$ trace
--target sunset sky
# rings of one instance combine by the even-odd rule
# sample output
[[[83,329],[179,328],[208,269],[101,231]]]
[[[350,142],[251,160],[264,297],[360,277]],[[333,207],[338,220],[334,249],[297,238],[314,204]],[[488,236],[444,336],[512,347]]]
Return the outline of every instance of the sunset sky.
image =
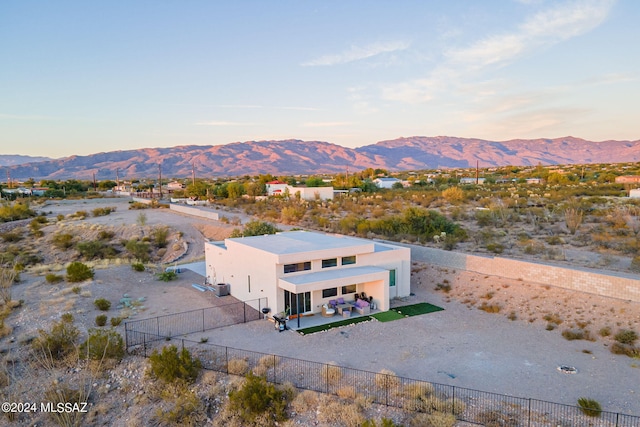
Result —
[[[640,140],[640,2],[634,0],[368,1],[232,1],[164,0],[142,1],[4,1],[0,2],[0,153],[58,157],[129,149],[183,145],[212,145],[251,140],[291,139],[321,140],[353,148],[399,137],[448,135],[501,141],[518,138],[574,136],[592,140]]]

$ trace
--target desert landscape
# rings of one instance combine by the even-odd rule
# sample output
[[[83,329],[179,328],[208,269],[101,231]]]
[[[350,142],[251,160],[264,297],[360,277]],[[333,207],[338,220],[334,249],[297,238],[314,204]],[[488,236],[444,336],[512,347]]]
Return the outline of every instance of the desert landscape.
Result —
[[[636,359],[610,353],[613,337],[621,329],[640,330],[640,304],[565,290],[558,288],[446,269],[415,261],[412,267],[412,296],[393,301],[394,307],[424,301],[444,307],[442,312],[381,324],[371,322],[302,337],[294,332],[275,335],[272,323],[260,321],[213,330],[190,338],[206,338],[208,343],[318,361],[377,372],[384,368],[404,377],[568,404],[585,394],[598,400],[605,410],[640,415],[637,396],[640,365]],[[122,334],[125,321],[217,305],[221,302],[210,293],[199,292],[191,286],[204,278],[186,269],[169,283],[157,279],[165,267],[202,260],[204,239],[219,240],[229,235],[234,227],[228,223],[246,222],[249,218],[231,210],[222,212],[228,219],[238,215],[238,220],[219,222],[207,221],[162,209],[131,210],[128,198],[49,202],[40,208],[52,222],[42,228],[43,236],[24,243],[37,247],[43,262],[20,273],[20,282],[12,287],[12,299],[22,303],[4,322],[11,331],[0,341],[8,387],[4,387],[5,398],[41,400],[52,384],[90,384],[91,411],[82,420],[82,425],[98,425],[114,421],[114,411],[125,401],[124,411],[115,418],[120,425],[144,425],[168,404],[151,390],[158,386],[146,376],[147,360],[128,356],[120,363],[105,370],[93,370],[88,367],[43,370],[29,355],[28,344],[65,313],[71,313],[82,335],[86,335],[100,313],[93,301],[103,298],[113,303],[106,315],[124,320],[114,329]],[[72,256],[49,243],[54,234],[67,231],[80,241],[95,239],[100,232],[113,231],[113,240],[149,235],[158,227],[169,227],[167,248],[141,272],[133,271],[129,261],[118,258],[90,263],[96,276],[75,286],[64,282],[49,284],[44,276],[61,272]],[[215,424],[216,414],[224,410],[224,396],[239,380],[208,371],[193,389],[207,406],[209,421]],[[409,424],[413,415],[394,409],[370,405],[360,409],[362,419],[387,417],[399,423]],[[317,409],[311,408],[290,420],[292,426],[312,420],[319,425],[340,425],[312,415]],[[73,217],[79,210],[91,211],[99,206],[116,208],[108,216]],[[20,418],[16,422],[26,425],[51,422],[46,415]],[[583,339],[567,341],[562,335],[564,330],[583,331]],[[557,371],[558,365],[574,365],[579,373],[570,377]],[[345,347],[342,343],[346,337],[353,346]],[[123,297],[134,303],[123,306]],[[354,351],[361,345],[367,352]],[[140,213],[146,217],[141,225]]]

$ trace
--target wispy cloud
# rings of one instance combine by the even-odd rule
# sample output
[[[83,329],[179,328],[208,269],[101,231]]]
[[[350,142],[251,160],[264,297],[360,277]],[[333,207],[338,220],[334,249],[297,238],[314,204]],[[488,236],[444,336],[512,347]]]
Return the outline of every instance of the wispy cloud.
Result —
[[[463,63],[478,68],[493,64],[499,64],[506,63],[526,52],[544,45],[551,45],[585,33],[599,26],[607,17],[614,2],[613,0],[587,0],[562,4],[540,12],[527,19],[513,32],[490,36],[464,48],[450,50],[445,54],[448,59],[454,63]]]
[[[195,125],[206,126],[232,127],[235,126],[255,126],[258,124],[256,123],[243,122],[221,121],[210,121],[206,122],[201,122],[195,123]]]
[[[303,66],[329,66],[357,61],[377,56],[382,54],[405,50],[409,48],[410,43],[403,41],[391,41],[389,42],[382,42],[374,43],[364,46],[352,46],[348,49],[338,54],[325,55],[300,64]]]
[[[426,77],[388,85],[382,88],[382,99],[411,103],[429,102],[439,94],[464,86],[461,82],[473,80],[477,73],[489,67],[504,66],[537,49],[556,44],[573,37],[581,35],[599,26],[608,16],[615,0],[580,0],[563,3],[538,12],[527,18],[512,31],[499,34],[491,34],[465,47],[450,48],[443,51],[444,61],[439,65]]]
[[[304,127],[311,127],[315,128],[324,127],[333,127],[348,126],[354,124],[351,122],[308,122],[301,125]]]

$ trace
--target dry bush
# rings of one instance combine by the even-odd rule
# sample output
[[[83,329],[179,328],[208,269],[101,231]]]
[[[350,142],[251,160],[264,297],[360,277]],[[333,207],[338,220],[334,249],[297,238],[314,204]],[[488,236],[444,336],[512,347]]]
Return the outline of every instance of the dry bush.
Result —
[[[336,395],[341,398],[343,399],[354,400],[357,396],[357,394],[354,388],[355,387],[348,386],[346,387],[341,387],[340,389],[336,390]]]
[[[227,370],[229,374],[242,376],[248,373],[249,369],[249,364],[247,360],[243,359],[231,359],[228,363]]]
[[[347,427],[360,427],[365,420],[361,407],[355,403],[346,403],[338,399],[325,396],[322,400],[317,418],[319,422],[332,425],[339,419],[341,425]]]
[[[315,411],[318,406],[320,401],[318,393],[310,390],[305,390],[296,395],[291,404],[293,410],[298,413],[303,413],[311,411]]]
[[[265,355],[259,359],[257,366],[252,369],[254,374],[260,376],[265,376],[270,368],[275,368],[279,364],[280,360],[279,356],[271,355]]]
[[[157,408],[153,420],[154,424],[160,426],[172,426],[176,425],[189,426],[196,426],[201,425],[207,420],[205,406],[196,395],[193,391],[186,389],[172,400],[173,406],[166,410],[161,407]]]
[[[324,381],[329,385],[337,385],[343,377],[342,367],[336,366],[335,362],[331,362],[324,366],[322,372],[323,381]]]
[[[412,398],[417,399],[421,397],[430,395],[434,392],[434,388],[432,384],[425,382],[417,382],[409,384],[403,386],[401,391],[401,395],[406,398]]]
[[[387,369],[383,369],[375,375],[375,382],[378,387],[387,390],[398,387],[400,380],[393,371]]]
[[[488,304],[484,301],[478,308],[483,311],[487,312],[488,313],[499,313],[502,307],[498,304]]]
[[[431,414],[425,414],[421,413],[416,415],[410,420],[409,425],[411,427],[454,427],[457,421],[454,415],[436,412],[435,412]]]
[[[501,411],[494,410],[490,410],[479,413],[474,420],[486,427],[519,426],[519,416],[515,414],[509,414]]]

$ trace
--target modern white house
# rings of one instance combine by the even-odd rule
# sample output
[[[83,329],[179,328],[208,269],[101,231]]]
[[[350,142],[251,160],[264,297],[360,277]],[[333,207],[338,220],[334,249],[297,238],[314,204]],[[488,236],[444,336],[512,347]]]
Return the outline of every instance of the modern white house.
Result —
[[[386,243],[344,236],[302,231],[289,231],[270,235],[226,239],[220,242],[205,242],[205,248],[207,281],[212,284],[221,283],[229,284],[229,293],[241,301],[266,298],[272,313],[304,314],[321,313],[323,305],[342,299],[346,302],[355,300],[356,294],[366,293],[378,310],[385,311],[390,308],[390,298],[408,296],[410,292],[410,249]]]
[[[377,178],[372,181],[380,188],[383,189],[389,189],[393,188],[393,185],[397,183],[402,183],[402,181],[396,178],[386,177],[380,177],[382,178]]]
[[[313,200],[317,199],[324,200],[332,200],[334,195],[334,190],[332,186],[324,187],[313,187],[293,186],[280,181],[272,181],[267,183],[266,184],[267,196],[282,196],[287,195],[294,198],[297,194],[302,200]]]

